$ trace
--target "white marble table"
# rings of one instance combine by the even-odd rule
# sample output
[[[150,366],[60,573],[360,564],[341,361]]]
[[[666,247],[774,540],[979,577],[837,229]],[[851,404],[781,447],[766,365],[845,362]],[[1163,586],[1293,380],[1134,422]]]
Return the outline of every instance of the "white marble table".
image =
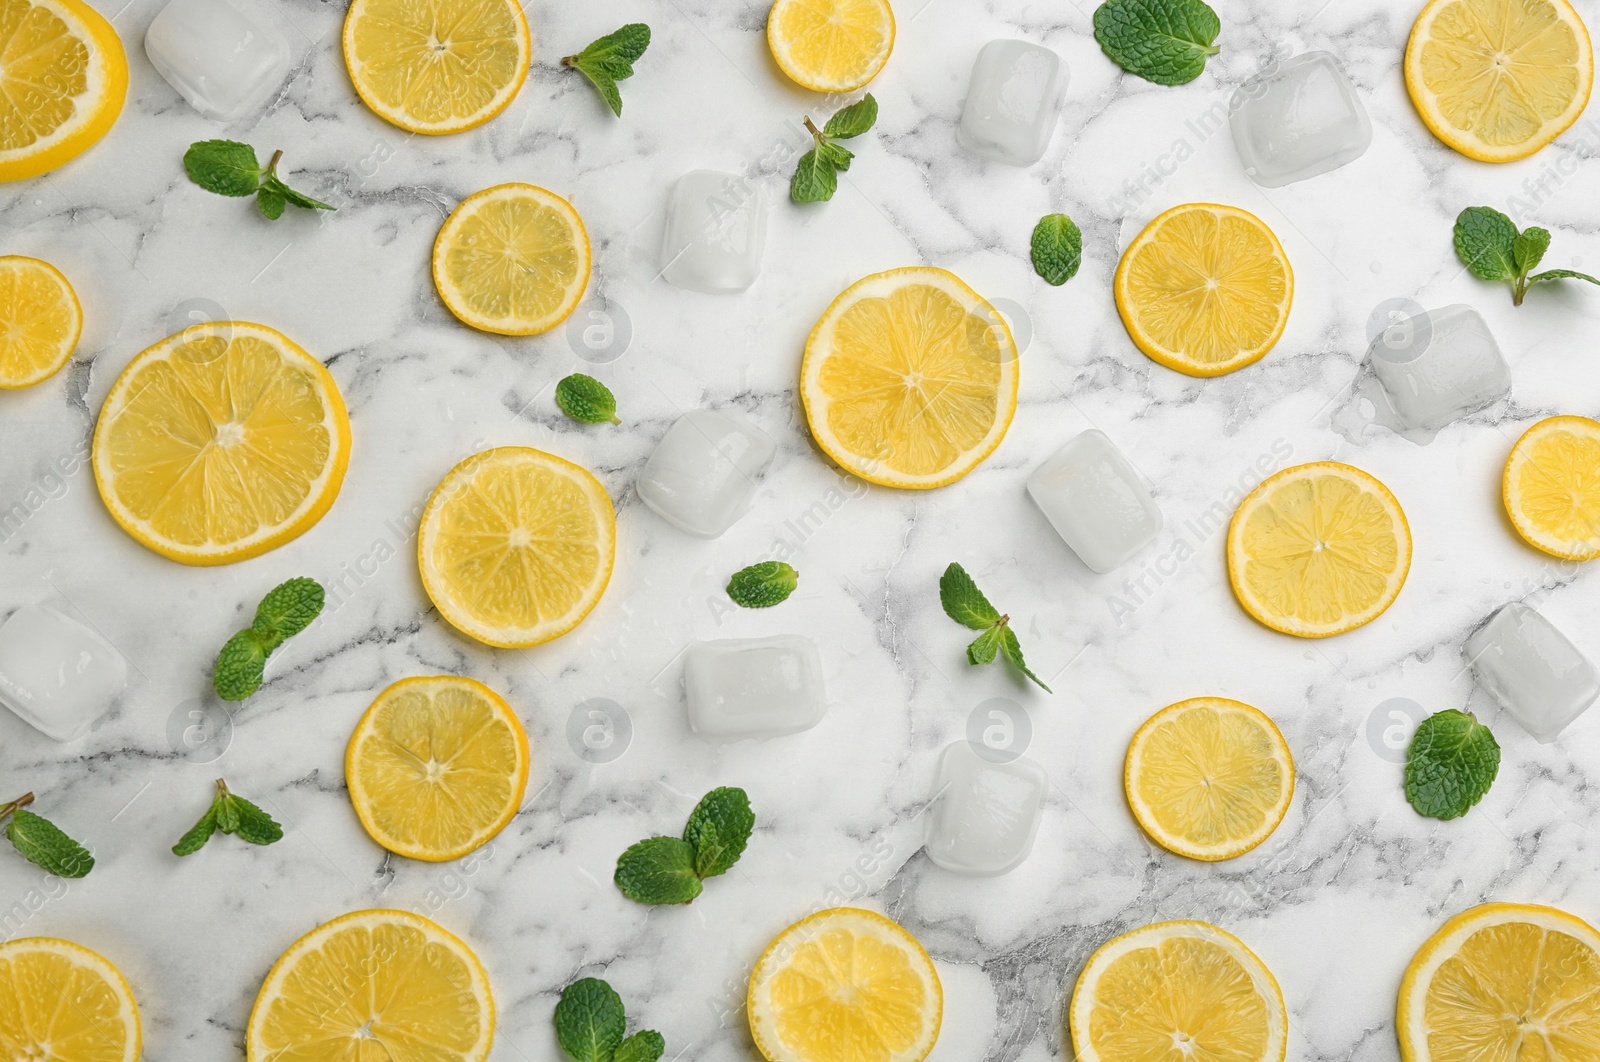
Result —
[[[901,0],[896,54],[872,87],[883,113],[832,204],[795,208],[774,161],[792,156],[812,96],[784,82],[765,53],[763,0],[532,1],[537,65],[509,111],[476,132],[436,140],[406,137],[357,102],[336,48],[343,3],[283,0],[298,65],[263,115],[224,129],[195,115],[148,66],[139,43],[159,0],[96,0],[129,43],[132,84],[124,118],[100,147],[52,176],[0,188],[0,251],[49,258],[76,283],[88,326],[73,366],[46,385],[0,398],[0,611],[57,594],[108,634],[135,666],[128,696],[85,740],[57,746],[0,712],[0,800],[32,788],[43,811],[92,844],[100,865],[70,886],[0,852],[0,934],[69,936],[114,958],[136,986],[152,1060],[240,1058],[250,1001],[273,958],[316,923],[355,908],[389,905],[421,910],[468,939],[486,960],[501,1010],[496,1059],[556,1059],[549,1018],[560,986],[585,973],[605,976],[681,1057],[717,1062],[754,1057],[740,1012],[746,969],[770,936],[813,907],[850,901],[881,909],[916,933],[937,960],[947,997],[939,1061],[1039,1059],[1066,1054],[1062,1004],[1090,950],[1113,934],[1154,920],[1195,916],[1223,924],[1258,951],[1283,983],[1296,1058],[1393,1059],[1393,996],[1409,954],[1447,915],[1486,899],[1540,901],[1599,918],[1600,714],[1581,718],[1555,745],[1537,746],[1473,687],[1458,654],[1467,631],[1502,602],[1529,599],[1599,658],[1600,604],[1592,569],[1555,563],[1518,542],[1498,505],[1500,467],[1519,430],[1543,414],[1600,412],[1600,294],[1580,284],[1536,292],[1517,310],[1506,292],[1465,276],[1450,249],[1451,220],[1464,205],[1492,204],[1555,231],[1552,266],[1600,265],[1600,119],[1592,117],[1533,160],[1494,169],[1458,157],[1428,136],[1405,96],[1398,62],[1416,3],[1223,0],[1224,49],[1196,83],[1167,90],[1119,74],[1091,39],[1092,4]],[[340,501],[314,531],[267,556],[222,569],[185,569],[139,547],[108,519],[81,459],[98,406],[121,367],[192,314],[223,314],[279,327],[327,362],[349,403],[355,451]],[[839,477],[810,444],[794,391],[806,331],[837,292],[867,272],[919,262],[947,267],[1027,321],[1020,410],[1002,447],[958,486],[903,494]],[[619,560],[609,593],[578,631],[534,651],[492,651],[458,636],[428,605],[413,564],[413,520],[435,482],[466,454],[495,443],[540,446],[593,468],[618,505]],[[434,867],[387,856],[364,835],[343,792],[342,750],[372,694],[399,676],[465,672],[501,690],[519,710],[538,749],[525,810],[471,863]],[[1317,643],[1275,635],[1244,616],[1227,589],[1219,519],[1262,472],[1327,457],[1359,464],[1396,491],[1415,531],[1416,559],[1398,604],[1364,630]],[[1109,295],[1118,250],[1160,208],[1198,199],[1255,210],[1283,237],[1299,283],[1287,336],[1258,366],[1210,382],[1157,368],[1128,342]],[[1271,713],[1295,750],[1300,786],[1279,832],[1251,856],[1213,867],[1170,856],[1143,840],[1121,797],[1122,752],[1138,723],[1164,704],[1203,693],[1238,697]],[[440,221],[463,195],[510,179],[543,184],[573,199],[595,242],[592,286],[632,334],[598,355],[562,332],[516,341],[462,328],[435,298],[426,263]],[[1390,298],[1477,305],[1498,334],[1515,374],[1513,399],[1418,446],[1385,432],[1352,444],[1331,428],[1366,347],[1369,314]],[[1020,705],[1054,786],[1033,857],[1001,879],[957,879],[918,851],[936,755],[991,697]],[[1376,129],[1368,155],[1337,173],[1268,193],[1247,181],[1218,114],[1274,49],[1336,51],[1361,87]],[[687,731],[676,658],[688,639],[793,632],[820,640],[831,704],[824,724],[798,737],[717,749]],[[781,442],[755,510],[719,541],[690,540],[639,505],[630,481],[673,417],[699,405],[740,409]],[[1073,432],[1104,429],[1152,481],[1168,525],[1155,545],[1113,576],[1089,574],[1025,498],[1026,473]],[[763,277],[742,297],[692,295],[655,280],[664,195],[678,174],[697,167],[765,172],[774,201]],[[981,42],[1014,35],[1058,49],[1073,70],[1067,113],[1044,162],[1018,170],[965,156],[953,141],[967,71]],[[722,783],[749,790],[760,822],[747,856],[688,909],[649,909],[624,900],[609,881],[617,853],[640,836],[676,830],[699,794]],[[1395,698],[1426,708],[1469,707],[1494,725],[1505,752],[1499,783],[1465,820],[1442,824],[1413,814],[1381,732]],[[269,586],[298,574],[330,585],[328,617],[273,658],[266,685],[198,752],[179,740],[208,685],[211,656]],[[271,223],[186,181],[179,160],[189,142],[222,134],[283,151],[297,183],[340,209]],[[936,579],[959,559],[1011,616],[1052,697],[962,659],[966,635],[938,610]],[[225,839],[180,862],[167,849],[201,811],[218,774],[279,816],[288,836],[266,850]],[[617,121],[558,57],[633,19],[656,31]],[[801,591],[772,612],[731,612],[719,590],[728,572],[784,548],[793,552]],[[1086,233],[1083,272],[1060,290],[1038,281],[1025,256],[1034,220],[1067,210]],[[574,710],[599,697],[627,710],[632,740],[610,763],[586,762],[567,737]],[[579,427],[553,408],[554,381],[577,369],[602,377],[619,395],[623,426]]]

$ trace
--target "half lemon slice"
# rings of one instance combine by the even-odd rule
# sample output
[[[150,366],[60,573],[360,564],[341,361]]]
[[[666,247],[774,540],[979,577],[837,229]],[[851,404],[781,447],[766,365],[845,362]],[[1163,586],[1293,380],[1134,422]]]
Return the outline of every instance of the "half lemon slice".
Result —
[[[1503,502],[1516,531],[1532,546],[1554,556],[1574,560],[1589,560],[1600,556],[1600,422],[1577,416],[1556,416],[1540,421],[1528,429],[1513,447],[1503,475]]]
[[[69,941],[45,938],[23,938],[0,944],[0,983],[5,985],[5,998],[0,1007],[0,1049],[8,1060],[62,1060],[66,1062],[137,1062],[141,1054],[141,1026],[137,1006],[128,983],[114,965],[96,953]]]
[[[75,291],[62,273],[48,263],[27,257],[0,256],[0,388],[14,389],[34,385],[57,373],[70,358],[82,334],[83,316]]]

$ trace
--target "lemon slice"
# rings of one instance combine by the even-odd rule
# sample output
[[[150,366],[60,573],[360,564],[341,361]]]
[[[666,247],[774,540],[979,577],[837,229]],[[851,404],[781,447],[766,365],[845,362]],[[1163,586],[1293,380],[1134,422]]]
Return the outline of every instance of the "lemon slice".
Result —
[[[595,607],[609,580],[615,556],[615,514],[605,489],[587,470],[558,457],[531,448],[505,447],[481,452],[459,463],[441,482],[424,510],[419,531],[419,564],[423,586],[442,616],[459,630],[487,644],[504,648],[538,645],[570,631]]]
[[[1210,1062],[1282,1062],[1286,1055],[1287,1016],[1279,986],[1265,964],[1238,939],[1220,928],[1198,921],[1172,921],[1150,925],[1110,940],[1094,953],[1076,983],[1069,1009],[1069,1026],[1077,1062],[1172,1062],[1176,1059],[1204,1059]]]
[[[529,775],[529,746],[523,725],[504,700],[483,684],[460,676],[412,677],[392,684],[376,698],[358,724],[346,748],[346,779],[352,803],[367,833],[381,846],[401,856],[434,862],[458,859],[479,847],[503,830],[519,809]]]
[[[1600,933],[1579,918],[1544,906],[1489,903],[1471,909],[1448,920],[1419,950],[1408,966],[1399,991],[1396,1022],[1402,1062],[1483,1062],[1490,1059],[1550,1062],[1593,1062],[1600,1044]]]
[[[1288,809],[1294,790],[1295,770],[1287,743],[1273,721],[1258,709],[1234,700],[1201,696],[1163,708],[1143,724],[1130,743],[1125,762],[1125,793],[1134,815],[1147,834],[1167,850],[1193,859],[1213,861],[1236,857],[1258,846],[1275,830]]]
[[[0,944],[0,984],[5,985],[4,1001],[0,1003],[0,1056],[7,1059],[73,1062],[137,1062],[141,1052],[141,1027],[138,1009],[128,983],[114,965],[100,955],[69,941],[44,938],[22,938]]]
[[[82,0],[5,0],[0,5],[0,182],[37,176],[61,166],[88,150],[110,130],[122,111],[128,84],[128,66],[120,39],[109,22]]]
[[[1503,475],[1503,502],[1516,531],[1531,545],[1560,559],[1587,560],[1600,557],[1600,422],[1577,416],[1557,416],[1540,421],[1528,429],[1513,447]]]
[[[783,72],[802,87],[821,92],[851,92],[866,85],[882,70],[894,46],[896,26],[888,0],[776,0],[769,12],[766,35],[772,55]]]
[[[103,405],[94,436],[93,461],[99,492],[114,519],[137,541],[171,559],[191,565],[217,565],[255,557],[304,533],[328,511],[338,494],[348,464],[351,440],[347,412],[334,380],[321,363],[287,337],[265,326],[240,321],[197,324],[148,348],[134,358],[113,385]]]
[[[773,939],[756,964],[749,981],[747,1009],[753,1039],[767,1062],[920,1062],[930,1053],[939,1035],[943,1006],[942,986],[927,952],[906,930],[883,916],[860,908],[837,908],[821,911],[793,925]]]
[[[531,39],[522,7],[516,0],[352,0],[344,23],[343,48],[346,66],[358,95],[376,115],[411,133],[446,134],[475,128],[507,108],[525,80],[531,60]]]
[[[270,970],[256,998],[247,1029],[247,1062],[352,1062],[481,1062],[488,1058],[495,1028],[495,1010],[487,975],[475,954],[459,939],[425,917],[398,910],[369,910],[350,913],[325,923],[293,944]]]
[[[1115,302],[1129,335],[1142,352],[1161,365],[1192,376],[1212,378],[1258,362],[1279,340],[1287,325],[1294,289],[1293,272],[1285,252],[1271,228],[1251,213],[1235,207],[1201,203],[1178,206],[1156,217],[1134,240],[1121,258],[1114,280]]]
[[[938,268],[908,267],[867,276],[838,296],[813,329],[806,344],[801,371],[801,394],[810,430],[820,447],[841,466],[874,484],[923,490],[953,482],[970,472],[1000,444],[1015,414],[1018,383],[1018,353],[1007,323],[990,304],[954,275]]]
[[[464,200],[447,219],[436,239],[432,263],[435,285],[442,299],[455,316],[474,328],[505,335],[533,335],[554,328],[569,316],[581,300],[589,278],[591,251],[585,227],[572,205],[558,195],[532,185],[512,183],[489,188]]]
[[[1396,498],[1381,482],[1358,468],[1334,462],[1319,462],[1288,468],[1268,478],[1241,503],[1230,524],[1227,542],[1229,576],[1235,595],[1247,612],[1270,628],[1302,637],[1323,637],[1348,631],[1374,620],[1393,603],[1405,581],[1412,556],[1410,528]]]
[[[70,282],[54,267],[40,260],[18,256],[0,256],[0,388],[16,389],[37,384],[58,372],[67,363],[81,336],[84,315]]]
[[[1466,156],[1485,162],[1505,162],[1527,157],[1554,140],[1577,120],[1587,104],[1593,84],[1593,57],[1589,35],[1578,13],[1567,0],[1433,0],[1421,11],[1410,36],[1404,63],[1407,90],[1425,124],[1444,143]]]

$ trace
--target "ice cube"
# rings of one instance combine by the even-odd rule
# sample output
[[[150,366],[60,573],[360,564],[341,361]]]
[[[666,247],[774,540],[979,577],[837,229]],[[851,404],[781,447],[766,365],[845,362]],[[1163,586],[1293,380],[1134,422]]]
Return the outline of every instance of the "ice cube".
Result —
[[[720,536],[749,510],[760,480],[775,455],[776,447],[771,438],[741,417],[728,413],[697,409],[681,416],[669,429],[647,461],[636,482],[636,490],[645,504],[669,523],[690,534],[710,539]]]
[[[668,201],[661,259],[663,277],[677,287],[708,294],[736,293],[748,289],[757,278],[763,254],[767,208],[763,187],[742,175],[702,170],[686,174],[675,184]]]
[[[25,721],[56,741],[72,741],[85,735],[92,723],[106,712],[126,685],[127,662],[102,636],[77,621],[45,605],[27,605],[16,610],[0,628],[0,701]]]
[[[1587,657],[1559,630],[1531,606],[1513,602],[1500,609],[1468,639],[1463,651],[1478,681],[1525,730],[1541,743],[1549,743],[1600,696],[1600,675]]]
[[[1162,515],[1137,470],[1102,431],[1090,429],[1074,437],[1031,474],[1027,482],[1028,493],[1066,543],[1092,571],[1104,575],[1121,565],[1153,540],[1162,527]]]
[[[1247,175],[1259,185],[1275,188],[1314,177],[1346,165],[1363,155],[1372,141],[1370,118],[1338,59],[1327,52],[1315,51],[1295,56],[1247,81],[1233,96],[1230,121],[1233,138]]]
[[[704,737],[722,740],[773,737],[807,731],[818,724],[826,711],[820,658],[813,642],[804,636],[788,635],[755,639],[730,639],[691,643],[685,654],[685,685],[690,727]]]
[[[1030,853],[1042,814],[1048,786],[1045,768],[1025,756],[1005,758],[1000,762],[983,754],[983,748],[963,739],[946,747],[939,760],[926,834],[928,856],[938,866],[961,874],[993,876],[1006,873],[1020,865]]]
[[[258,12],[235,0],[173,0],[156,15],[145,35],[146,56],[161,76],[203,116],[225,122],[238,120],[263,105],[283,83],[291,62],[290,45],[281,33]]]
[[[1432,433],[1507,396],[1511,385],[1510,371],[1486,322],[1474,308],[1457,304],[1415,315],[1389,327],[1373,341],[1367,359],[1402,430]]]
[[[1003,39],[989,42],[980,51],[973,68],[957,132],[957,141],[967,150],[990,159],[1019,166],[1033,165],[1045,154],[1058,122],[1070,76],[1064,61],[1051,49],[1019,40]]]

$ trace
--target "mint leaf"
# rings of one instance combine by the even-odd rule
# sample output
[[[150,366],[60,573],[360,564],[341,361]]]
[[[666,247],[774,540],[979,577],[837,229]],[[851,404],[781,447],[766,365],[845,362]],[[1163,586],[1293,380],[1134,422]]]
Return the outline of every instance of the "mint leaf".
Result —
[[[1093,15],[1095,37],[1108,57],[1126,71],[1161,85],[1180,85],[1194,80],[1204,70],[1206,59],[1220,50],[1213,44],[1222,29],[1215,11],[1201,0],[1107,0]]]
[[[558,1041],[563,1051],[575,1062],[613,1062],[615,1054],[623,1042],[626,1025],[625,1011],[619,996],[605,981],[594,978],[584,978],[572,983],[564,989],[554,1012],[553,1020]]]
[[[620,856],[613,880],[626,897],[647,904],[677,904],[690,902],[701,893],[703,886],[695,868],[695,849],[681,838],[655,837],[634,844]]]
[[[870,130],[875,123],[878,115],[878,105],[874,97],[868,92],[861,100],[838,111],[828,120],[823,129],[823,136],[830,139],[847,139],[855,137]]]
[[[1060,286],[1075,275],[1080,268],[1082,245],[1080,228],[1065,214],[1056,213],[1041,218],[1033,231],[1031,241],[1031,256],[1034,267],[1039,276],[1052,286]]]
[[[945,612],[955,621],[975,630],[984,630],[999,623],[1003,618],[978,589],[972,579],[958,563],[951,563],[940,578],[940,599]]]
[[[269,220],[277,220],[285,211],[287,200],[280,191],[267,185],[260,188],[257,194],[257,205],[261,214]]]
[[[652,1030],[644,1030],[631,1035],[620,1044],[612,1058],[612,1062],[656,1062],[665,1052],[665,1041],[661,1034]]]
[[[797,203],[819,202],[831,200],[837,189],[837,171],[832,159],[823,152],[823,144],[803,154],[791,182],[791,200]]]
[[[1434,714],[1417,727],[1409,749],[1405,775],[1406,798],[1419,814],[1444,820],[1461,817],[1488,792],[1497,774],[1500,758],[1500,748],[1489,730],[1469,713],[1451,709]]]
[[[259,635],[251,628],[235,633],[223,647],[214,666],[213,685],[219,696],[227,700],[243,700],[258,690],[263,681],[264,667],[268,651]]]
[[[256,194],[264,172],[251,145],[227,140],[209,140],[192,144],[185,154],[183,160],[185,170],[192,181],[207,191],[226,196],[242,197]]]
[[[1016,635],[1009,625],[1002,625],[1000,648],[1005,658],[1025,676],[1043,689],[1048,693],[1054,692],[1029,669],[1024,660],[1021,647]]]
[[[256,845],[270,845],[282,839],[283,833],[282,826],[257,805],[239,796],[230,794],[226,798],[232,805],[232,813],[235,825],[232,832],[248,843]]]
[[[723,874],[735,864],[746,848],[755,824],[755,818],[745,791],[735,787],[720,787],[709,792],[693,810],[684,831],[683,840],[694,848],[693,864],[695,873],[702,879]]]
[[[1531,227],[1516,236],[1513,245],[1513,262],[1516,272],[1520,275],[1526,275],[1535,269],[1547,251],[1551,241],[1551,234],[1547,229]]]
[[[19,807],[13,809],[11,819],[6,828],[6,835],[18,852],[31,862],[57,877],[75,879],[84,877],[92,870],[95,861],[89,851],[49,821],[38,815]]]
[[[1518,236],[1517,228],[1508,216],[1490,207],[1469,207],[1459,214],[1454,229],[1454,245],[1459,258],[1472,274],[1480,279],[1515,281],[1520,274],[1515,261],[1515,247]]]
[[[206,845],[217,829],[217,817],[215,800],[201,818],[172,848],[173,853],[180,857],[188,856]]]
[[[225,784],[219,779],[217,783],[218,791],[212,807],[216,815],[217,829],[224,834],[233,834],[239,829],[240,817],[240,809],[238,804],[230,798]]]
[[[287,638],[299,633],[312,623],[323,609],[325,602],[325,589],[314,579],[299,577],[282,583],[267,594],[257,608],[252,626],[270,650]]]
[[[647,25],[634,22],[592,42],[580,53],[564,57],[561,61],[563,65],[580,71],[590,80],[616,115],[620,117],[623,109],[617,82],[633,76],[633,65],[643,54],[651,41],[651,32]]]
[[[1600,285],[1600,280],[1593,276],[1569,269],[1556,269],[1528,277],[1529,284],[1561,279],[1579,279],[1594,284]]]
[[[290,188],[275,176],[268,179],[267,185],[281,195],[288,203],[304,209],[336,210],[336,207]]]
[[[852,152],[837,143],[823,142],[816,149],[822,162],[831,165],[838,172],[848,171],[852,160],[855,156]]]
[[[778,561],[766,561],[751,565],[735,573],[727,584],[727,594],[737,604],[746,608],[762,608],[774,606],[787,599],[797,586],[798,576],[796,569],[786,563]]]
[[[616,402],[613,394],[602,382],[583,374],[571,374],[560,381],[556,387],[555,400],[561,411],[574,420],[586,423],[621,423],[616,414]]]
[[[967,647],[967,657],[970,665],[986,665],[992,663],[996,657],[1000,644],[1001,635],[1004,628],[998,624],[985,631]]]

